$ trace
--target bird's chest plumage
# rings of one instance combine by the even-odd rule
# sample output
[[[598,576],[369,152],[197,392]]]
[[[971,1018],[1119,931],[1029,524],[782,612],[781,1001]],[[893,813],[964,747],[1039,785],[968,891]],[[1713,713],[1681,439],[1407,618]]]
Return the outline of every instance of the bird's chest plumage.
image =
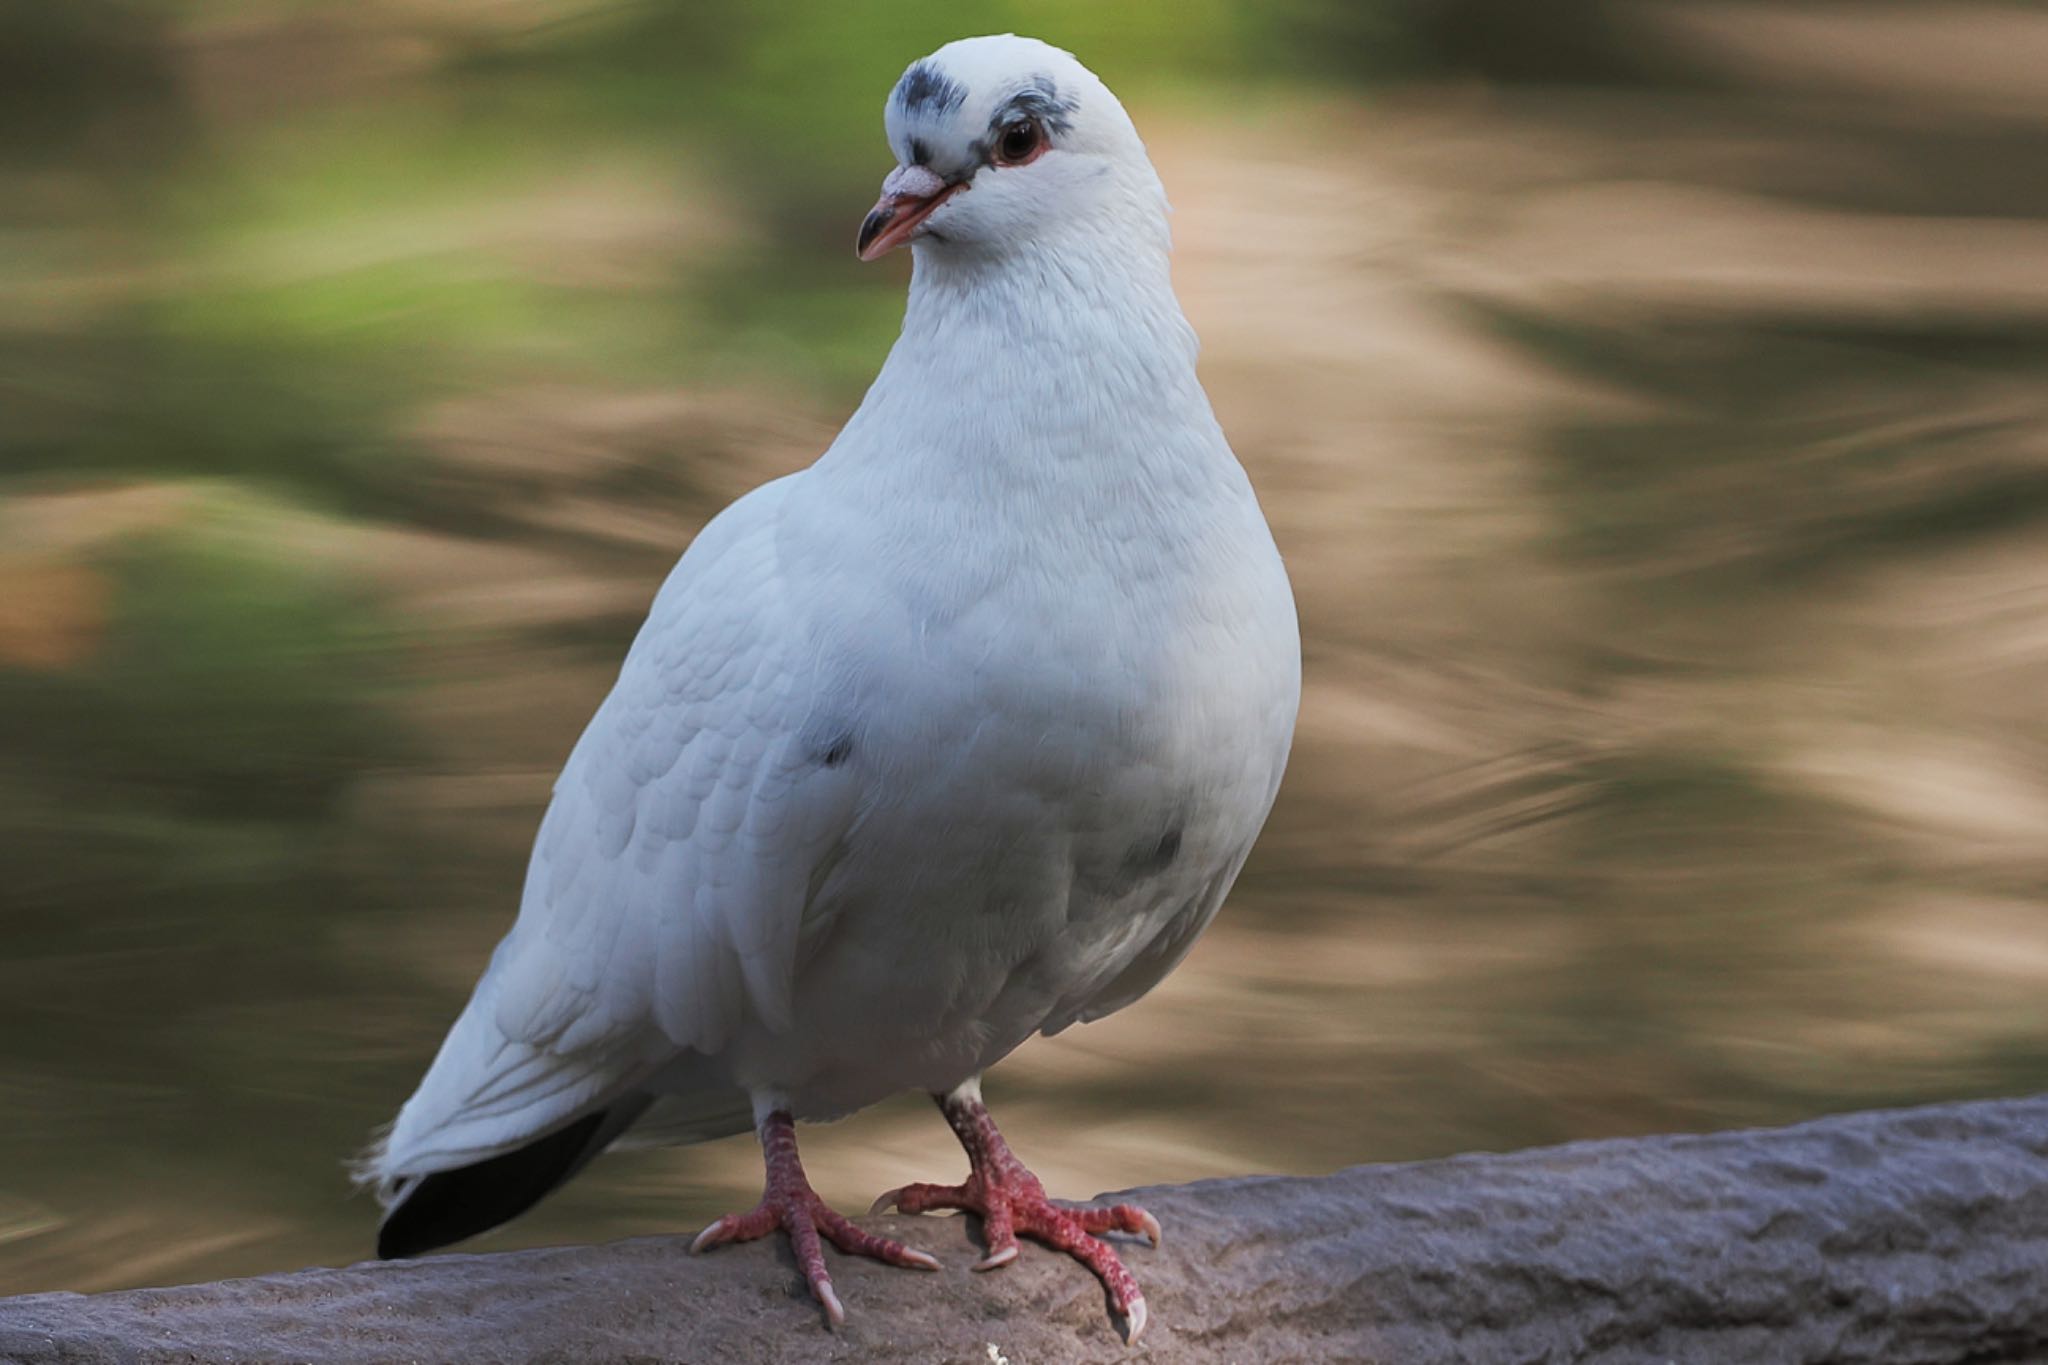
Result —
[[[982,556],[983,562],[932,593],[903,592],[897,628],[847,643],[872,707],[855,701],[868,756],[890,797],[880,803],[922,820],[925,849],[977,862],[998,858],[1021,837],[1065,837],[1078,880],[1113,887],[1155,856],[1122,846],[1128,840],[1187,844],[1254,796],[1263,797],[1286,739],[1274,723],[1293,713],[1292,616],[1276,623],[1272,607],[1287,589],[1261,524],[1258,545],[1234,546],[1222,570],[1200,560],[1182,535],[1125,533],[1111,545],[1031,545]]]
[[[838,691],[865,792],[857,840],[819,889],[819,927],[799,994],[823,1033],[863,1037],[864,1056],[879,1042],[911,1070],[892,1084],[933,1084],[981,1068],[1108,982],[1183,917],[1207,913],[1256,834],[1276,788],[1293,720],[1298,652],[1286,582],[1262,522],[1246,521],[1242,543],[1204,561],[1171,537],[1088,550],[1048,546],[1005,555],[999,543],[948,557],[954,575],[927,583],[911,573],[873,587],[871,612],[821,629],[820,665],[845,681]]]

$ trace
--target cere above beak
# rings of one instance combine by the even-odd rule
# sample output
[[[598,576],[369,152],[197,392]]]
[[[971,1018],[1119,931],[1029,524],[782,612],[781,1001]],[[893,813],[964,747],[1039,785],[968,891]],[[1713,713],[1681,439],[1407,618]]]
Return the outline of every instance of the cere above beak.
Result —
[[[924,166],[898,166],[883,182],[881,197],[862,223],[857,240],[857,254],[862,261],[871,261],[909,240],[927,217],[967,183],[963,181],[949,184]]]

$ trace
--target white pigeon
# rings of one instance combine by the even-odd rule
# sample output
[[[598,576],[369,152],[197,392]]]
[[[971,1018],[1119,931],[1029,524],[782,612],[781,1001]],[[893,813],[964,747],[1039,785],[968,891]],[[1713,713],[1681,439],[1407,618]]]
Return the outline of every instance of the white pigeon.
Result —
[[[863,403],[815,465],[746,494],[704,528],[661,588],[615,684],[568,759],[536,839],[518,916],[421,1084],[358,1172],[385,1204],[378,1255],[411,1256],[486,1230],[525,1210],[621,1136],[689,1143],[756,1129],[768,1167],[761,1205],[707,1227],[694,1249],[785,1231],[830,1322],[844,1320],[819,1246],[932,1269],[932,1258],[860,1229],[821,1203],[799,1165],[793,1122],[839,1117],[911,1087],[934,1095],[972,1162],[962,1186],[909,1185],[882,1198],[905,1212],[951,1207],[982,1217],[989,1269],[1015,1258],[1019,1233],[1076,1255],[1099,1275],[1132,1340],[1147,1320],[1142,1294],[1101,1232],[1159,1233],[1141,1209],[1054,1204],[1002,1140],[981,1101],[980,1075],[1028,1038],[1106,1015],[1140,998],[1180,961],[1218,909],[1261,829],[1283,774],[1298,705],[1300,652],[1291,589],[1262,512],[1196,378],[1197,342],[1170,287],[1167,200],[1130,118],[1105,85],[1065,50],[1010,35],[955,41],[906,69],[885,106],[895,167],[858,235],[863,260],[910,242],[915,263],[902,333]]]

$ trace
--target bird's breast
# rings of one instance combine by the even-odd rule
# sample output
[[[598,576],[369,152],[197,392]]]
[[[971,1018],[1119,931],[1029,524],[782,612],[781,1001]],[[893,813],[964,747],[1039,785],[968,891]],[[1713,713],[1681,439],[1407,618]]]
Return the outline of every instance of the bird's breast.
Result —
[[[862,791],[851,834],[816,888],[798,986],[799,1027],[774,1056],[779,1068],[824,1075],[841,1045],[896,1060],[876,1073],[891,1085],[946,1086],[989,1063],[1035,1031],[1067,1019],[1150,950],[1211,910],[1264,820],[1284,765],[1298,696],[1299,652],[1291,594],[1271,540],[1247,494],[1248,510],[1194,538],[1144,527],[1110,538],[1041,528],[1036,539],[999,520],[922,555],[905,554],[879,514],[854,531],[860,552],[833,555],[832,611],[812,620],[819,731]],[[866,1101],[836,1091],[816,1102],[825,1111]]]
[[[1260,543],[1226,557],[1111,556],[1015,557],[1007,572],[895,595],[895,610],[876,613],[838,643],[845,696],[869,800],[864,829],[871,843],[948,897],[1071,919],[1187,881],[1197,885],[1240,854],[1263,819],[1285,760],[1298,690],[1298,644],[1287,582],[1261,522]]]

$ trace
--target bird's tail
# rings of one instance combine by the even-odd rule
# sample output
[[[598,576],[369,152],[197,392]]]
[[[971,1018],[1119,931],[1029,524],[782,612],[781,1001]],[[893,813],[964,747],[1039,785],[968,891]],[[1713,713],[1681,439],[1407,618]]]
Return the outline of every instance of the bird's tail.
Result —
[[[579,1171],[646,1112],[654,1097],[636,1091],[511,1150],[465,1165],[418,1175],[390,1175],[382,1139],[355,1166],[358,1182],[374,1185],[386,1211],[378,1232],[377,1255],[384,1259],[412,1257],[476,1235],[518,1216]]]
[[[497,1024],[488,976],[451,1029],[426,1076],[396,1118],[350,1166],[355,1182],[373,1191],[386,1211],[379,1239],[379,1256],[413,1256],[489,1229],[521,1213],[584,1166],[645,1112],[652,1100],[645,1087],[650,1067],[629,1053],[588,1051],[564,1053],[507,1037]]]

